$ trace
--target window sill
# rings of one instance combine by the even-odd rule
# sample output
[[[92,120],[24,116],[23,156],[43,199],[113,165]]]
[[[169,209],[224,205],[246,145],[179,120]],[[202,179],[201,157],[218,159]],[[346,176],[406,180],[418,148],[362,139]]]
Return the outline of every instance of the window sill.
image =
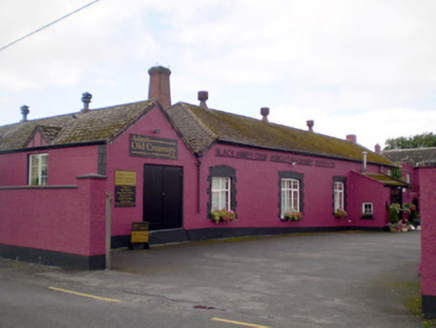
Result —
[[[373,215],[363,215],[365,216],[361,216],[360,219],[363,220],[373,220],[375,219]]]

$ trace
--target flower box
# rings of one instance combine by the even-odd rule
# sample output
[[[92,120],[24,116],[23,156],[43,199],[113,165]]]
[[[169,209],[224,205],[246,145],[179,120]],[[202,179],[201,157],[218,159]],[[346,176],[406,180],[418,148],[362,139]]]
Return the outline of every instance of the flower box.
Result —
[[[225,223],[236,220],[236,215],[234,211],[230,210],[229,211],[225,210],[217,210],[210,213],[213,221],[216,223],[224,222]]]

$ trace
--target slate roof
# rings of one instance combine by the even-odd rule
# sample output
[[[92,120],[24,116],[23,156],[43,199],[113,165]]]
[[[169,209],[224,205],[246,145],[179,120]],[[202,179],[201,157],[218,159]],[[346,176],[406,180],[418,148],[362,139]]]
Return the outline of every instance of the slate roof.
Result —
[[[385,186],[396,186],[407,187],[409,186],[406,182],[399,180],[393,178],[387,175],[379,173],[363,173],[363,175],[364,175],[378,181],[384,185]]]
[[[418,163],[427,162],[436,162],[436,147],[430,147],[428,148],[404,149],[400,149],[383,151],[379,154],[395,163],[408,163],[413,166],[417,166]]]
[[[0,126],[0,151],[6,151],[23,149],[36,129],[43,134],[44,138],[51,145],[62,145],[103,141],[110,141],[114,139],[118,136],[126,129],[149,111],[155,106],[155,102],[151,101],[143,101],[139,102],[92,110],[86,113],[75,113],[47,118],[32,120],[22,123]]]
[[[297,152],[312,155],[317,155],[343,159],[361,161],[363,150],[368,153],[367,158],[368,162],[378,163],[392,166],[391,162],[387,159],[357,144],[344,140],[268,122],[226,112],[201,107],[184,103],[177,103],[168,109],[169,116],[194,151],[200,155],[206,151],[216,142],[226,142],[269,149]]]

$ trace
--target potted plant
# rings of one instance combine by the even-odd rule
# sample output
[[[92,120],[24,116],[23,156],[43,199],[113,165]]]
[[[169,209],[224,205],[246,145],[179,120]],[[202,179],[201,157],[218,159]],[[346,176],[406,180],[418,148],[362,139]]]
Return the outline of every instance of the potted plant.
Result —
[[[398,232],[402,230],[402,228],[399,223],[400,219],[399,220],[399,215],[401,208],[401,207],[398,203],[394,203],[390,205],[389,210],[389,222],[390,230],[393,232]]]
[[[212,219],[213,219],[215,223],[223,222],[227,223],[231,221],[236,220],[236,216],[235,211],[222,209],[223,210],[216,210],[211,212]]]
[[[334,217],[338,219],[342,219],[347,217],[348,214],[347,213],[345,210],[338,208],[334,213]]]
[[[302,220],[302,216],[303,216],[301,212],[291,211],[289,212],[285,212],[283,216],[284,216],[284,220],[289,221],[298,221]]]

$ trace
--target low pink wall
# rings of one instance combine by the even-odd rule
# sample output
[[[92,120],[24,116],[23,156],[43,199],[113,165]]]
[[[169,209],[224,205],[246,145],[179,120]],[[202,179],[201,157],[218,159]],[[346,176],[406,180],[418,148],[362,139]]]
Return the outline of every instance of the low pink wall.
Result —
[[[429,310],[436,316],[436,213],[436,163],[434,167],[419,168],[420,182],[420,210],[422,230],[421,237],[421,245],[422,249],[421,256],[422,263],[421,272],[421,292],[423,296],[431,297]],[[425,313],[425,310],[424,298],[423,300],[423,309]]]
[[[14,246],[89,256],[105,254],[105,189],[106,179],[85,177],[76,179],[77,187],[69,188],[64,187],[34,188],[22,188],[0,189],[0,204],[9,204],[2,207],[0,214],[0,244]]]

